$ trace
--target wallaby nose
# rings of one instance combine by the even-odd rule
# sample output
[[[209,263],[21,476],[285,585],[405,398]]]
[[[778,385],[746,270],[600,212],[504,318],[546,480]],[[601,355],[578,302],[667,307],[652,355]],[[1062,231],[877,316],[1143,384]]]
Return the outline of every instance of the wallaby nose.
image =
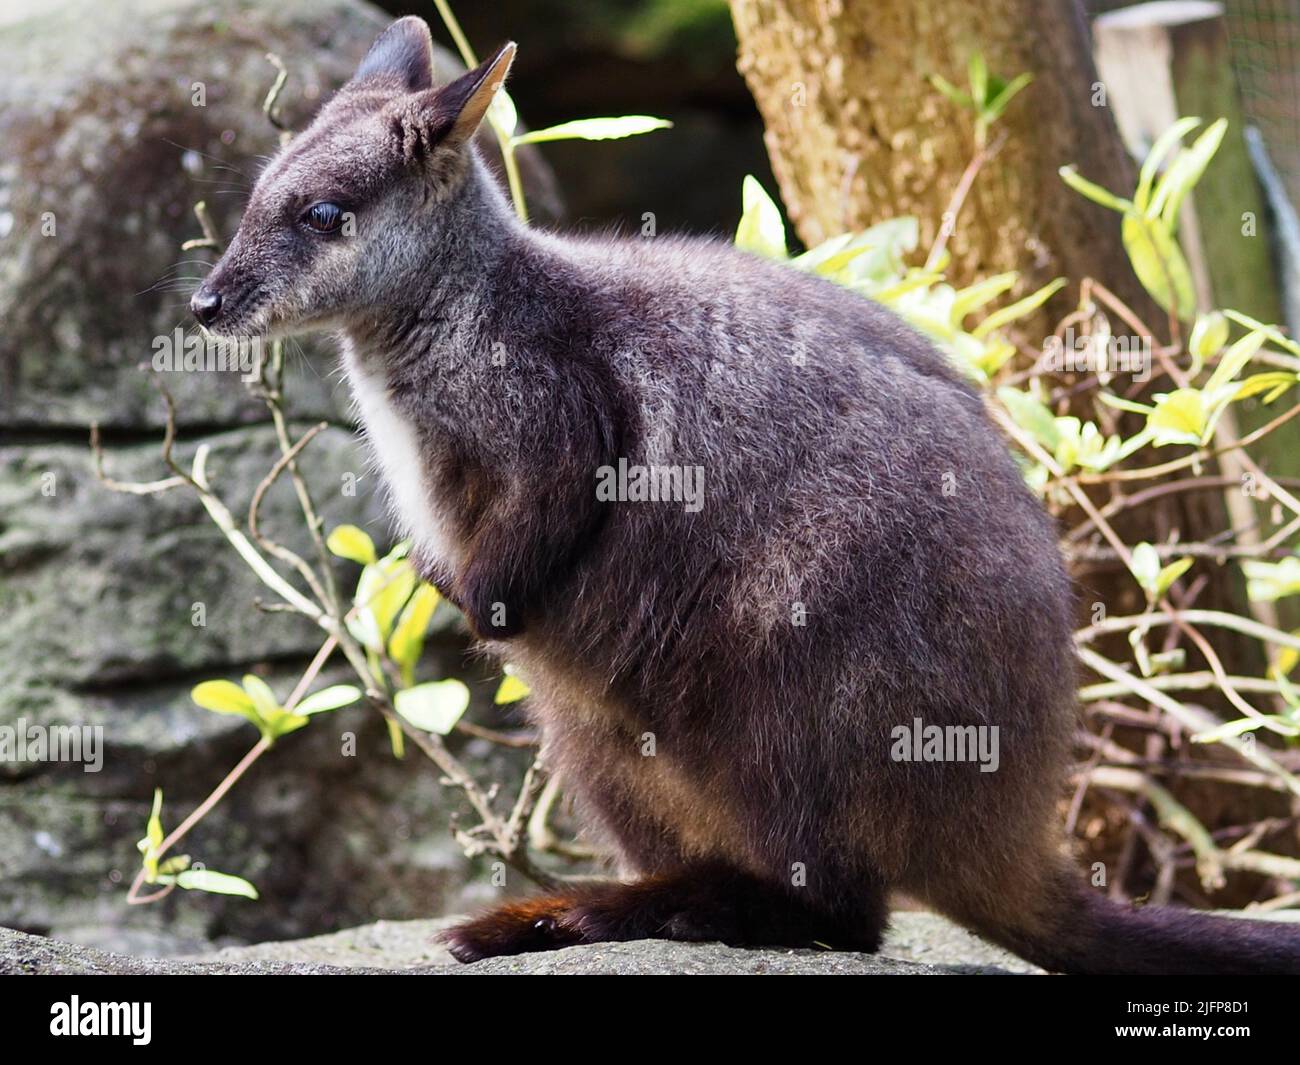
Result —
[[[192,312],[203,326],[210,326],[221,312],[222,298],[219,293],[201,288],[192,295],[190,306]]]

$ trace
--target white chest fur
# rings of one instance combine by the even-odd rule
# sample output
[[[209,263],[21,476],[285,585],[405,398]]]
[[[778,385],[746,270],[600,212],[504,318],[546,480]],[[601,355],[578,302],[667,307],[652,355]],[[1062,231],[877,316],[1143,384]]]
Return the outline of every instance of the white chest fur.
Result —
[[[417,431],[414,426],[394,405],[382,372],[369,366],[348,343],[344,345],[344,364],[366,437],[388,491],[399,535],[412,538],[423,553],[440,562],[451,565],[455,560],[445,521],[428,489]]]

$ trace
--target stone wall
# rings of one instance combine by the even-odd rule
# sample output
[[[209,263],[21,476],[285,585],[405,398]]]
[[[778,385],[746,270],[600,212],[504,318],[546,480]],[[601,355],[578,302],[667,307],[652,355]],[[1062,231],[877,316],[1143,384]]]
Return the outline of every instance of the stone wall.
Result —
[[[221,233],[231,233],[258,156],[275,150],[276,134],[259,110],[275,72],[264,56],[274,50],[291,71],[283,96],[283,119],[296,127],[347,77],[388,16],[357,0],[126,0],[10,0],[0,12],[0,539],[0,725],[98,725],[107,748],[101,771],[34,760],[0,762],[0,924],[95,945],[165,954],[226,942],[301,935],[376,919],[422,916],[464,908],[485,893],[447,833],[454,802],[421,755],[394,760],[382,725],[360,708],[335,714],[284,740],[259,763],[181,848],[197,860],[255,881],[261,901],[179,892],[159,905],[129,908],[124,903],[155,785],[164,788],[169,829],[204,797],[257,739],[249,724],[196,708],[187,693],[200,680],[259,672],[285,697],[322,636],[299,618],[254,607],[267,594],[185,489],[150,498],[115,494],[96,481],[88,445],[88,424],[101,423],[111,476],[136,481],[164,477],[159,448],[165,409],[147,371],[155,339],[188,322],[185,304],[209,254],[178,249],[199,231],[191,207],[206,199]],[[301,460],[329,526],[345,521],[367,526],[381,545],[390,539],[327,344],[292,344],[287,390],[295,419],[331,422]],[[210,480],[238,516],[278,454],[265,409],[230,371],[167,373],[177,403],[179,459],[188,462],[199,443],[211,446]],[[466,675],[487,721],[494,678],[467,669],[458,617],[443,607],[424,668],[427,676]],[[307,550],[294,494],[286,482],[271,490],[262,509],[265,526],[292,546]],[[535,157],[526,161],[533,201],[544,216],[557,210],[552,183]],[[498,760],[502,779],[517,780],[519,760],[481,745],[467,754],[478,766]],[[357,734],[356,756],[343,754],[345,733]],[[340,580],[355,582],[356,567],[340,564]]]

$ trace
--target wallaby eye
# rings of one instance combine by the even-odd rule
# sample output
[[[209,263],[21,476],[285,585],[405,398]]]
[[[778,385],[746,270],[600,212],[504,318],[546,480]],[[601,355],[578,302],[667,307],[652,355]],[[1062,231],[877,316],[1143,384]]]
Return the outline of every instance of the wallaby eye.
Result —
[[[302,216],[301,221],[309,228],[320,233],[332,233],[338,230],[342,224],[344,217],[344,211],[339,205],[329,202],[319,202],[309,206]]]

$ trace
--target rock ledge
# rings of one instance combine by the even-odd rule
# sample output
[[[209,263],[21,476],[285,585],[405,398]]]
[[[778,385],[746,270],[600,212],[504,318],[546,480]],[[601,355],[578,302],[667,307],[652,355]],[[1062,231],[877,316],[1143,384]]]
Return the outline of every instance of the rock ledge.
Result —
[[[314,975],[351,974],[530,975],[900,975],[1003,974],[1035,971],[1030,966],[940,918],[924,913],[900,913],[880,954],[730,948],[719,944],[686,944],[652,940],[576,947],[552,952],[488,960],[469,966],[457,964],[431,937],[449,920],[382,922],[303,940],[229,948],[196,958],[146,958],[108,952],[7,929],[0,929],[0,974],[160,975],[213,973],[238,975],[281,974]]]

